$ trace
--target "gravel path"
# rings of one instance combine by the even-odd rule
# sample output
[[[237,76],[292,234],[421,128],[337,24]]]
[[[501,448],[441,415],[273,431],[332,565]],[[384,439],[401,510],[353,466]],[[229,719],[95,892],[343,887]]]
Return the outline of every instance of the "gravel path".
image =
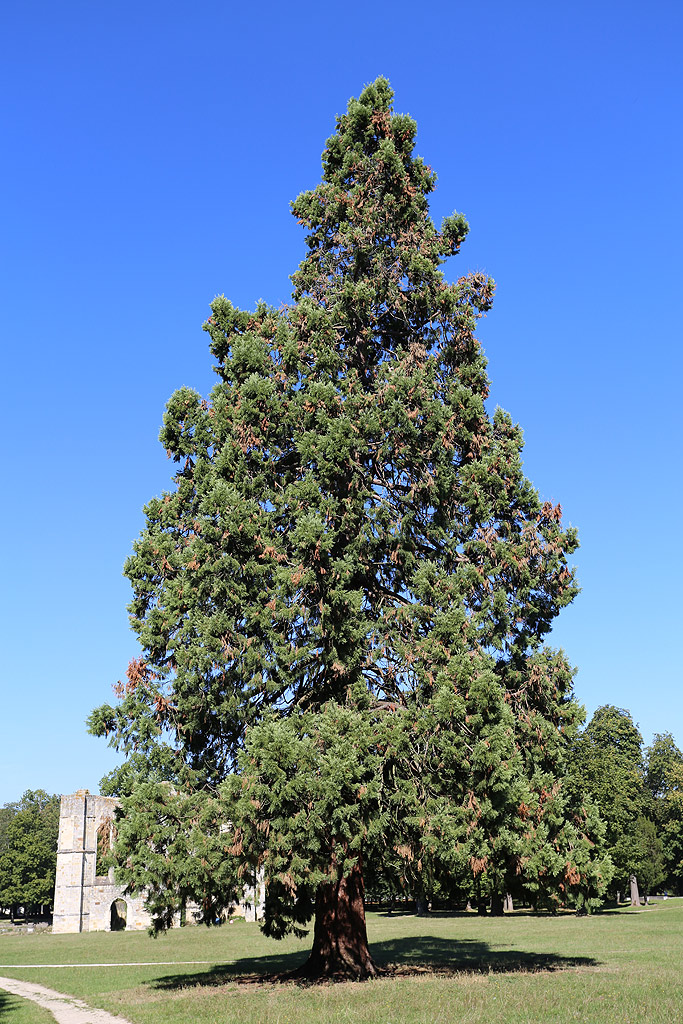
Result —
[[[8,978],[0,977],[0,988],[15,995],[32,1000],[50,1011],[58,1024],[130,1024],[122,1017],[113,1015],[101,1009],[91,1008],[83,1001],[37,984]]]

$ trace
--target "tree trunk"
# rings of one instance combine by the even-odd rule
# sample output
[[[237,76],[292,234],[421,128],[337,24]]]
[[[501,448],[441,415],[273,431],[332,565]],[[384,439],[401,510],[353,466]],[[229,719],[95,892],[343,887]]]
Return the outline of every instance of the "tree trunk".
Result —
[[[638,887],[637,878],[635,874],[630,874],[630,888],[631,906],[640,906],[641,904]]]
[[[481,887],[479,878],[477,878],[475,885],[475,899],[477,914],[485,916],[487,913],[486,899],[481,895]]]
[[[423,917],[429,916],[429,906],[425,895],[420,895],[415,897],[416,916]]]
[[[291,976],[310,979],[329,978],[349,980],[362,980],[376,976],[380,973],[370,954],[367,937],[364,903],[364,888],[361,865],[357,864],[348,876],[336,883],[320,886],[317,892],[313,944],[309,959]]]
[[[504,902],[502,897],[497,892],[491,895],[491,914],[494,916],[503,916],[504,910]]]
[[[511,894],[507,893],[505,897],[504,906],[504,913],[512,913],[514,909],[513,900]]]

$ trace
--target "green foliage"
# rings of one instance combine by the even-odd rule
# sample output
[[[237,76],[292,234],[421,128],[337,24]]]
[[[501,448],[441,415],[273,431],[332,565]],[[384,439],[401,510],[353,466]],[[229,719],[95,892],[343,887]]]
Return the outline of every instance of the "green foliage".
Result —
[[[636,823],[634,835],[634,847],[631,857],[631,869],[637,877],[641,890],[646,897],[655,891],[658,886],[665,880],[666,874],[664,860],[664,849],[655,822],[641,813]]]
[[[172,926],[174,915],[183,913],[188,902],[198,902],[204,923],[211,925],[224,910],[238,901],[237,863],[218,799],[203,790],[188,792],[178,791],[169,782],[138,782],[131,796],[123,796],[115,828],[115,851],[125,851],[125,858],[119,858],[116,877],[133,891],[146,890],[146,904],[153,917],[153,934]]]
[[[52,906],[54,895],[60,800],[58,795],[51,796],[42,790],[33,791],[27,790],[18,802],[5,805],[0,811],[0,906],[7,907],[23,906],[28,909],[38,908],[42,905]]]
[[[608,758],[615,764],[625,765],[630,763],[633,769],[641,774],[643,770],[642,737],[629,711],[610,705],[605,705],[597,709],[583,733],[582,740],[586,748],[591,748],[599,756]]]
[[[646,783],[651,801],[651,812],[657,825],[661,842],[666,886],[679,893],[683,887],[683,755],[669,732],[654,735],[653,743],[646,751]]]
[[[646,862],[642,852],[651,833],[644,822],[648,815],[648,802],[645,787],[645,771],[642,752],[642,738],[628,711],[608,705],[597,709],[575,746],[573,770],[580,776],[582,786],[596,803],[605,825],[607,848],[615,867],[614,887],[622,890],[631,874],[647,873]]]
[[[645,750],[646,772],[646,786],[649,793],[655,803],[665,797],[670,787],[671,772],[677,766],[683,765],[683,754],[675,743],[671,732],[655,733],[652,744]]]
[[[278,938],[310,920],[317,887],[335,877],[345,877],[370,849],[383,849],[386,840],[387,814],[382,809],[383,756],[377,744],[382,731],[378,717],[366,715],[346,706],[330,703],[317,711],[286,718],[270,715],[248,734],[240,775],[231,777],[224,788],[225,817],[232,815],[240,824],[236,842],[248,853],[255,867],[263,869],[268,880],[265,933]]]
[[[94,711],[90,728],[126,752],[146,753],[168,736],[195,788],[220,794],[246,866],[265,869],[268,888],[266,929],[277,936],[301,927],[312,913],[314,891],[363,862],[394,861],[417,888],[425,879],[547,877],[542,888],[581,888],[573,850],[590,862],[586,833],[566,820],[568,806],[556,781],[580,713],[571,694],[571,672],[563,656],[542,647],[555,616],[578,592],[567,560],[577,547],[576,532],[561,525],[561,508],[541,501],[521,469],[522,431],[503,410],[488,416],[486,360],[474,333],[478,319],[491,307],[494,283],[479,272],[446,283],[440,266],[460,249],[469,227],[456,213],[437,230],[427,212],[436,176],[413,151],[416,127],[409,117],[393,114],[391,87],[380,78],[349,103],[323,153],[323,182],[294,200],[292,211],[306,231],[307,253],[293,277],[293,303],[277,311],[261,302],[252,313],[236,309],[226,297],[215,298],[206,325],[218,381],[208,400],[183,387],[168,403],[160,438],[177,467],[173,489],[146,506],[147,524],[125,568],[134,590],[130,617],[144,652],[118,690],[119,702]],[[126,816],[143,803],[143,786],[126,805]],[[551,865],[539,863],[550,842],[557,854]],[[140,831],[117,847],[123,860]],[[136,884],[146,882],[142,854]]]
[[[135,788],[142,783],[154,783],[169,782],[174,784],[179,781],[178,774],[182,769],[182,762],[179,762],[177,752],[167,744],[159,743],[150,748],[146,754],[132,752],[122,764],[100,779],[100,793],[105,796],[126,797],[130,796]]]
[[[667,789],[663,801],[664,805],[661,817],[662,823],[661,827],[667,876],[674,888],[680,893],[683,889],[683,764],[673,763],[670,768],[667,777]]]

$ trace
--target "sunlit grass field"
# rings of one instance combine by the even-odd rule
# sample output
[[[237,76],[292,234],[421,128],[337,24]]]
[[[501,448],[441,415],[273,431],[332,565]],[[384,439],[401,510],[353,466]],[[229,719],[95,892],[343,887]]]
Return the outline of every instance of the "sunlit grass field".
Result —
[[[0,1019],[3,1024],[54,1024],[55,1019],[49,1011],[38,1006],[33,1002],[0,990]]]
[[[0,935],[0,975],[34,981],[81,998],[141,1024],[317,1024],[335,1022],[363,1024],[422,1024],[443,1022],[526,1024],[530,1022],[584,1022],[588,1024],[674,1024],[683,1018],[683,899],[674,899],[639,910],[607,911],[589,918],[538,916],[517,912],[502,918],[481,918],[474,914],[436,915],[422,919],[409,915],[369,914],[368,931],[375,960],[387,967],[387,975],[370,983],[305,985],[263,979],[293,969],[307,956],[309,940],[266,940],[256,926],[240,922],[217,929],[185,928],[155,940],[140,932],[73,935]],[[44,1024],[36,1006],[33,1016],[17,1017],[19,1000],[0,993],[1,1024]],[[84,966],[133,962],[154,961],[154,966]],[[23,966],[19,964],[80,964],[76,967]]]

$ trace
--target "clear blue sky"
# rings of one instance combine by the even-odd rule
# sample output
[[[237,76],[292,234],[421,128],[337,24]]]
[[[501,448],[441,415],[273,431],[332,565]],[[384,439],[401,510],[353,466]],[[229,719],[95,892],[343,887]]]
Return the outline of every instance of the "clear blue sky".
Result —
[[[143,524],[142,505],[167,485],[171,468],[157,440],[164,405],[174,388],[187,384],[207,393],[214,379],[202,323],[213,295],[223,292],[241,307],[289,299],[291,274],[304,252],[302,232],[289,212],[289,201],[319,180],[321,150],[347,100],[380,73],[388,76],[396,92],[396,108],[418,119],[418,151],[440,175],[432,210],[437,222],[454,208],[467,214],[472,230],[460,256],[445,267],[449,277],[482,268],[498,281],[497,301],[479,332],[489,358],[494,397],[526,430],[526,471],[545,498],[560,502],[583,540],[576,561],[583,592],[559,620],[553,639],[579,668],[575,690],[589,713],[605,702],[629,708],[648,743],[654,731],[670,730],[683,746],[679,645],[683,567],[680,538],[683,225],[682,61],[683,7],[679,2],[432,2],[259,3],[17,0],[1,5],[0,68],[2,107],[0,320],[4,374],[1,529],[4,546],[1,621],[0,804],[32,787],[63,793],[96,785],[116,761],[104,742],[87,736],[83,722],[93,706],[105,702],[137,649],[127,621],[128,584],[120,570]]]

